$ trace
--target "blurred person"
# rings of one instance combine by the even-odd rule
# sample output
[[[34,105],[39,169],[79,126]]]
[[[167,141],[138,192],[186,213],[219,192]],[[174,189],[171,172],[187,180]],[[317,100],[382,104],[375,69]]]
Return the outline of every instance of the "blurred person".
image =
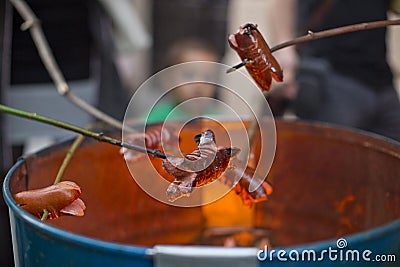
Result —
[[[177,40],[182,40],[188,37],[194,37],[205,41],[210,44],[217,53],[220,58],[225,54],[226,47],[227,23],[228,7],[231,0],[167,0],[153,0],[149,3],[152,3],[152,31],[153,45],[152,54],[153,72],[159,71],[165,67],[165,56],[166,52],[173,44],[177,43]]]
[[[277,98],[292,100],[295,113],[300,118],[327,122],[366,130],[400,140],[400,106],[399,99],[393,84],[393,76],[386,59],[386,28],[355,32],[309,42],[297,47],[292,46],[278,51],[274,54],[284,71],[284,89],[276,90]],[[309,30],[316,32],[337,27],[359,23],[386,19],[388,10],[396,5],[395,1],[383,0],[355,0],[351,1],[319,0],[307,0],[299,1],[293,0],[275,1],[271,8],[271,18],[276,28],[276,41],[279,43],[293,39],[297,35],[303,35]]]
[[[164,69],[169,66],[186,61],[199,60],[205,60],[218,61],[224,55],[226,47],[227,23],[228,6],[231,0],[172,0],[168,1],[160,0],[150,0],[152,12],[151,18],[153,46],[152,47],[152,72],[156,73]],[[159,90],[173,80],[181,79],[184,77],[170,77],[169,81],[159,83],[149,90],[141,103],[135,103],[135,111],[140,114],[156,101],[160,94],[164,89]],[[179,46],[192,46],[195,50],[201,43],[208,48],[201,48],[202,51],[206,50],[207,56],[197,54],[196,58],[189,58],[185,59],[180,55]],[[168,114],[171,109],[171,105],[180,103],[184,98],[180,100],[173,96],[173,92],[167,94],[165,101],[170,103],[170,105],[164,105]],[[176,113],[174,112],[170,115],[176,119],[176,115],[182,118],[184,112]],[[175,92],[182,91],[178,94],[184,94],[191,90],[178,89],[174,89]],[[210,96],[203,89],[204,93],[191,97],[202,96]],[[163,120],[167,115],[156,117],[157,121]],[[190,108],[188,115],[198,113]],[[162,112],[155,111],[152,115],[158,114],[162,114]],[[201,74],[210,70],[200,70]],[[175,56],[167,55],[175,52]],[[179,47],[173,52],[173,47]],[[193,69],[200,66],[196,66],[192,65]],[[200,44],[190,45],[196,42]],[[196,87],[193,83],[190,87]],[[196,101],[190,101],[190,105]],[[210,58],[210,54],[214,55]]]
[[[177,105],[191,99],[202,97],[211,98],[216,97],[216,85],[208,83],[197,82],[182,85],[168,92],[155,107],[148,117],[147,122],[163,121]],[[218,62],[219,58],[217,51],[209,43],[204,40],[193,37],[180,39],[173,43],[166,52],[165,61],[165,66],[169,67],[186,62],[203,61]],[[168,79],[174,80],[174,84],[180,83],[180,81],[195,80],[215,80],[214,76],[216,73],[213,69],[209,69],[206,65],[205,68],[196,68],[196,72],[191,68],[183,68],[183,71],[177,72],[173,72],[174,77],[169,76]],[[211,106],[204,106],[203,103],[197,103],[194,101],[187,105],[182,105],[182,108],[172,114],[175,119],[181,119],[187,117],[194,117],[203,114],[209,114],[218,112]],[[159,90],[167,90],[171,88],[163,88]]]

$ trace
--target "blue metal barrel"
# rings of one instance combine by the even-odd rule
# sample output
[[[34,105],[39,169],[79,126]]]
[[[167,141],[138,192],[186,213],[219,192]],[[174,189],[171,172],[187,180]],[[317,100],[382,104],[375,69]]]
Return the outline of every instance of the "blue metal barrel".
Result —
[[[240,229],[230,237],[244,236],[254,238],[260,230],[269,241],[269,246],[258,248],[239,247],[231,248],[222,247],[215,236],[202,243],[198,242],[206,231],[210,232],[208,215],[204,213],[203,207],[189,208],[172,207],[154,200],[140,189],[130,175],[123,160],[119,155],[118,148],[92,141],[85,142],[75,155],[63,179],[76,181],[82,188],[82,198],[87,206],[86,215],[81,218],[64,216],[44,223],[19,207],[13,199],[13,194],[23,190],[45,186],[51,184],[70,143],[60,144],[21,159],[10,169],[3,186],[3,194],[9,208],[16,266],[223,266],[283,266],[290,262],[292,266],[321,266],[340,266],[347,264],[354,266],[363,266],[369,261],[380,265],[384,259],[387,266],[398,266],[400,262],[400,144],[391,140],[357,131],[319,124],[277,121],[277,151],[273,166],[268,177],[275,189],[268,202],[257,204],[252,211],[251,227],[221,225],[220,229]],[[216,213],[212,218],[223,217],[223,213]]]

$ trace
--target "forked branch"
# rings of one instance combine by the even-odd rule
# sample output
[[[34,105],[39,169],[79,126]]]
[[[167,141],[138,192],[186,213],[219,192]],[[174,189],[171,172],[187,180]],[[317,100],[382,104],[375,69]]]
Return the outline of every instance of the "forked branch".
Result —
[[[58,93],[83,110],[98,119],[118,129],[122,129],[122,123],[99,110],[94,107],[72,93],[56,61],[45,37],[39,20],[29,6],[22,0],[10,0],[11,3],[25,21],[21,26],[21,30],[29,30],[40,57],[46,69],[54,83],[57,89]]]

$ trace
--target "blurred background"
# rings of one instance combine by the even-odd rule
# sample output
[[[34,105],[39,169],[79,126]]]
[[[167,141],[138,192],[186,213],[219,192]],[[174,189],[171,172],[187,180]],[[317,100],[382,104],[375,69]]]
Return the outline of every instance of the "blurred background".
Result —
[[[178,42],[186,39],[197,40],[205,44],[202,48],[194,47],[193,50],[208,50],[214,60],[230,65],[239,64],[239,58],[235,52],[228,47],[227,34],[236,32],[239,26],[248,22],[255,23],[271,47],[282,41],[280,34],[283,24],[279,24],[273,16],[284,9],[283,1],[265,0],[121,0],[116,1],[110,0],[28,0],[27,2],[38,17],[57,61],[73,92],[95,106],[118,119],[122,119],[129,100],[139,86],[149,77],[174,62],[178,63],[186,60],[180,59],[170,60],[172,53],[171,48]],[[57,94],[56,90],[42,64],[30,35],[19,28],[23,21],[9,1],[0,1],[0,48],[1,66],[0,103],[34,112],[84,127],[94,119]],[[0,114],[0,165],[2,179],[15,160],[24,153],[30,153],[50,144],[71,137],[70,133],[37,123]],[[387,31],[387,60],[392,70],[396,89],[400,89],[400,27],[389,27]],[[12,253],[6,205],[1,199],[0,216],[0,245],[0,266],[12,266]],[[284,101],[278,101],[276,115],[288,118],[297,117],[296,112]],[[229,104],[235,105],[234,100],[222,94],[217,96]],[[145,99],[142,104],[145,108],[157,92],[149,92],[148,103]],[[400,18],[389,10],[388,17],[393,18]],[[390,5],[400,1],[382,1]],[[292,21],[293,17],[282,17],[283,20]],[[197,55],[196,60],[203,59]],[[279,53],[285,54],[285,49]],[[229,80],[232,84],[237,81]]]

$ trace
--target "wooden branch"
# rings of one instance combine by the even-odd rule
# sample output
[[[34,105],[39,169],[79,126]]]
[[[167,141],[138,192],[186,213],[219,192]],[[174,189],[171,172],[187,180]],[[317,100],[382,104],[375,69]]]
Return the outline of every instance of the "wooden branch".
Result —
[[[81,135],[80,135],[74,140],[73,144],[70,147],[58,171],[55,179],[54,184],[56,184],[60,182],[69,163],[72,158],[72,157],[79,146],[84,140],[85,136]],[[41,221],[46,221],[49,214],[49,210],[45,209],[42,216]]]
[[[11,3],[25,21],[21,26],[21,30],[29,30],[40,57],[44,65],[55,85],[59,94],[67,99],[81,109],[98,119],[118,129],[122,129],[123,127],[122,123],[99,110],[89,104],[72,93],[56,61],[45,37],[39,20],[24,0],[10,0]]]
[[[277,45],[271,48],[271,53],[281,49],[294,45],[296,45],[320,39],[334,36],[352,32],[359,31],[367,30],[385,27],[393,25],[400,25],[400,19],[395,20],[387,20],[371,22],[357,24],[346,26],[336,28],[317,32],[308,31],[308,34],[283,43]]]
[[[97,140],[103,142],[133,150],[143,153],[149,154],[155,157],[165,159],[166,155],[159,150],[150,149],[145,147],[139,146],[125,142],[106,136],[102,133],[98,133],[85,129],[79,127],[74,125],[59,121],[43,116],[39,115],[35,113],[27,112],[22,110],[16,109],[0,104],[0,112],[4,112],[10,114],[28,119],[37,121],[48,124],[74,132]]]

